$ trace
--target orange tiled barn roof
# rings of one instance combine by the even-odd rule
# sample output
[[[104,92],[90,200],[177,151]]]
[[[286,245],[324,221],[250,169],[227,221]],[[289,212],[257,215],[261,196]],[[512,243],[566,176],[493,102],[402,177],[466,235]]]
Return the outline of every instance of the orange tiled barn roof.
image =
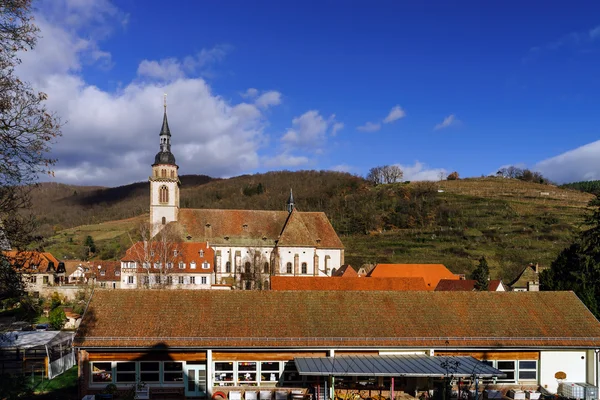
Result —
[[[498,292],[368,291],[360,292],[338,291],[279,291],[141,290],[95,291],[76,337],[76,345],[83,347],[147,347],[160,345],[172,347],[195,348],[207,346],[226,348],[254,347],[271,348],[288,348],[329,346],[344,347],[366,347],[399,346],[432,348],[440,346],[469,348],[570,347],[600,348],[600,324],[573,292]]]
[[[341,279],[338,277],[303,277],[273,276],[271,279],[271,290],[322,290],[369,291],[408,291],[427,290],[423,279],[415,277],[407,278],[373,278],[349,277]]]
[[[367,275],[370,277],[422,277],[425,281],[427,289],[434,291],[441,279],[451,279],[458,280],[459,276],[454,274],[450,271],[442,264],[377,264],[375,268]]]
[[[474,291],[476,282],[475,280],[465,280],[445,279],[441,279],[435,289],[437,291]],[[496,291],[501,284],[501,280],[490,280],[488,286],[488,291]]]

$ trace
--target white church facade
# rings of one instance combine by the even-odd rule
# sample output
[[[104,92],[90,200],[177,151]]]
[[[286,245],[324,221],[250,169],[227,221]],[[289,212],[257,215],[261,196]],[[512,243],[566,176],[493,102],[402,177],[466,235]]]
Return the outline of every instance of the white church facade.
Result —
[[[175,157],[171,151],[171,137],[165,105],[163,122],[160,134],[160,151],[156,154],[150,178],[150,221],[154,236],[167,225],[178,234],[183,242],[207,243],[214,252],[212,284],[217,285],[225,284],[242,289],[265,289],[270,287],[270,275],[299,276],[329,276],[344,263],[344,247],[324,212],[301,212],[296,209],[291,191],[286,210],[277,211],[263,210],[191,209],[179,209],[180,182]]]

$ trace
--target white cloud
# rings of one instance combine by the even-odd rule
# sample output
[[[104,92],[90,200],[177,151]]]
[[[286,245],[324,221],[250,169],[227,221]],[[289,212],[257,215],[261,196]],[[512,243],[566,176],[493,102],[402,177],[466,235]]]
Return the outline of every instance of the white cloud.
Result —
[[[532,169],[541,172],[544,176],[557,183],[566,183],[576,181],[596,180],[600,179],[600,140],[599,140],[539,162]]]
[[[414,165],[406,165],[396,164],[401,168],[403,172],[403,181],[435,181],[440,180],[440,174],[447,175],[447,170],[443,168],[430,168],[425,164],[418,161],[415,161]]]
[[[138,75],[167,81],[185,77],[185,74],[179,61],[174,58],[170,58],[157,61],[144,60],[139,64],[137,72]]]
[[[388,115],[383,121],[383,123],[387,124],[402,118],[406,116],[406,114],[404,110],[398,105],[395,105],[391,110]]]
[[[267,91],[256,98],[255,103],[258,107],[263,108],[267,108],[271,106],[279,105],[281,102],[281,93],[276,91]]]
[[[248,88],[246,92],[239,94],[243,97],[241,98],[255,98],[258,94],[259,93],[258,89],[254,88]]]
[[[434,130],[438,130],[448,128],[448,127],[457,125],[461,122],[454,116],[456,115],[452,114],[448,116],[442,121],[442,122],[434,126]]]
[[[307,157],[303,156],[295,156],[285,152],[281,154],[274,157],[268,157],[263,159],[263,163],[265,167],[272,168],[284,168],[297,167],[308,164],[310,161]]]
[[[318,150],[326,141],[328,134],[332,135],[340,129],[339,124],[335,119],[334,113],[327,119],[323,118],[317,110],[311,110],[292,120],[292,128],[288,129],[281,139],[286,148],[301,148]]]
[[[545,53],[566,49],[584,48],[593,45],[596,40],[600,39],[600,25],[599,25],[588,30],[577,31],[566,34],[556,40],[548,42],[542,45],[531,47],[527,55],[523,59],[524,62],[528,62],[533,60]]]
[[[331,131],[331,136],[336,136],[338,132],[344,128],[344,123],[338,122],[337,122],[333,124]]]
[[[381,125],[380,123],[366,122],[365,124],[356,128],[358,131],[365,132],[375,132],[380,130],[381,129]]]
[[[36,89],[48,93],[47,107],[68,122],[63,128],[63,135],[53,147],[52,157],[59,159],[55,169],[57,180],[61,182],[100,185],[117,185],[143,180],[148,176],[155,155],[159,149],[159,133],[162,120],[162,93],[169,93],[169,122],[172,134],[173,151],[182,174],[206,174],[214,176],[229,176],[255,170],[260,164],[259,148],[266,141],[264,132],[267,123],[263,109],[274,104],[273,98],[261,102],[262,108],[255,104],[245,102],[234,104],[215,94],[204,79],[184,76],[181,71],[191,67],[201,69],[220,59],[226,53],[223,49],[201,52],[186,63],[175,60],[145,60],[138,68],[141,75],[160,80],[135,80],[125,84],[116,92],[107,91],[86,82],[80,71],[87,61],[97,64],[111,55],[98,46],[97,37],[86,35],[90,32],[106,32],[123,22],[112,9],[107,9],[105,15],[97,15],[103,10],[93,6],[95,12],[84,12],[80,19],[71,19],[86,32],[70,27],[66,22],[47,18],[46,14],[36,15],[36,22],[42,30],[42,37],[34,50],[23,54],[23,64],[19,68],[19,76],[32,83]],[[70,4],[84,3],[88,0],[52,1],[53,11],[59,2],[66,11]],[[71,18],[71,11],[53,14],[53,18]],[[109,24],[108,28],[91,28],[90,24]]]

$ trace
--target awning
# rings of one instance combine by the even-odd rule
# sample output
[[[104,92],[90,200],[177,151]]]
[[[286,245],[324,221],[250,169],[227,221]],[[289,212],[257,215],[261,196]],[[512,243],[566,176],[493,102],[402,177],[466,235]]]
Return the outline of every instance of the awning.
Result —
[[[469,356],[429,356],[422,354],[415,354],[411,355],[348,356],[326,357],[295,357],[295,363],[300,375],[343,376],[397,376],[412,377],[442,377],[446,376],[463,377],[499,377],[506,376],[503,372]]]

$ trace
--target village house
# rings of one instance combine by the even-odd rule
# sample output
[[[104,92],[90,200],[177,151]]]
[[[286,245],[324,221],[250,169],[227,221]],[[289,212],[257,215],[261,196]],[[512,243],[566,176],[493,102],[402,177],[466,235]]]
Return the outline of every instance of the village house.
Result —
[[[51,254],[46,252],[9,250],[3,253],[13,268],[14,268],[20,273],[23,280],[26,292],[36,297],[43,296],[48,296],[60,286],[66,283],[65,275],[66,277],[64,263],[60,262]]]
[[[339,390],[371,390],[385,396],[401,391],[414,396],[434,390],[449,373],[443,366],[453,365],[453,377],[479,377],[479,390],[492,388],[503,391],[513,388],[535,390],[540,387],[555,393],[559,383],[554,376],[566,376],[566,381],[598,384],[598,355],[600,347],[600,324],[573,292],[527,292],[341,291],[235,291],[231,292],[182,290],[176,294],[168,290],[95,291],[75,339],[79,362],[81,396],[100,392],[109,384],[115,384],[120,391],[135,385],[151,398],[168,394],[175,398],[194,397],[252,398],[264,392],[264,399],[286,398],[295,391],[314,393],[321,399],[326,391],[330,397]]]
[[[120,269],[121,273],[120,289],[146,288],[151,287],[157,288],[186,289],[210,289],[214,281],[214,251],[207,243],[191,242],[166,243],[158,241],[148,243],[138,242],[128,249],[121,261]]]
[[[171,151],[171,134],[168,123],[165,103],[163,122],[160,134],[160,151],[156,154],[150,178],[150,222],[154,236],[168,225],[179,234],[181,240],[198,243],[209,243],[215,254],[213,263],[216,284],[226,284],[245,289],[265,288],[269,286],[269,277],[273,275],[303,276],[330,276],[335,268],[339,268],[344,262],[344,247],[325,214],[321,212],[303,212],[297,211],[291,191],[287,204],[287,211],[204,209],[180,209],[178,168],[175,157]]]
[[[516,278],[507,285],[514,291],[539,291],[540,289],[539,275],[542,270],[537,263],[535,264],[530,264],[523,268]]]

